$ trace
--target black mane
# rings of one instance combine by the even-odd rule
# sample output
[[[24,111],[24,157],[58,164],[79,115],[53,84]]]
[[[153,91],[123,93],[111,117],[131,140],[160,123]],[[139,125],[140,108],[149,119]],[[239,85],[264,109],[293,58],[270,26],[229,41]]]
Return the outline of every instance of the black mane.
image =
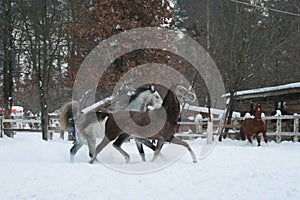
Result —
[[[168,120],[170,120],[176,123],[177,123],[178,118],[180,111],[180,105],[176,95],[174,93],[171,88],[170,88],[167,93],[164,99],[163,100],[162,107],[164,107],[167,113],[172,113],[172,115],[168,116]]]

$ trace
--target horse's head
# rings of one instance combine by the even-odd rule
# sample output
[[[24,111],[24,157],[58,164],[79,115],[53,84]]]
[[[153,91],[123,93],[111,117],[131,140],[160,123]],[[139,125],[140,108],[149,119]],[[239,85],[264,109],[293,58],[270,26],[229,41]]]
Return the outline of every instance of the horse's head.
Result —
[[[147,103],[148,101],[147,109],[153,110],[156,109],[160,109],[162,105],[163,101],[160,95],[155,89],[153,85],[151,85],[150,88],[149,87],[151,93],[149,94],[147,98],[148,99]]]
[[[155,89],[153,85],[149,85],[151,86],[142,86],[136,89],[133,95],[131,96],[129,101],[130,107],[131,108],[135,109],[138,108],[138,110],[142,111],[146,111],[146,109],[150,109],[150,110],[162,108],[161,107],[163,101],[161,97],[157,91]]]
[[[260,104],[256,104],[254,110],[254,115],[256,119],[261,119],[261,112],[262,114],[261,105]]]

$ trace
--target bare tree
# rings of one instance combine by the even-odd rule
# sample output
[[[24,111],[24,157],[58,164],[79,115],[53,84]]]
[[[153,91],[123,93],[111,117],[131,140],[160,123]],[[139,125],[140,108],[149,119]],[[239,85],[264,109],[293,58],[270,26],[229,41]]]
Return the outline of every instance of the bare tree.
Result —
[[[47,141],[48,138],[48,129],[49,97],[49,91],[53,73],[61,56],[59,53],[63,42],[63,35],[62,28],[64,23],[62,1],[46,1],[48,0],[36,1],[21,1],[19,9],[22,14],[23,22],[23,32],[24,38],[23,47],[24,53],[31,65],[34,79],[39,91],[42,131],[42,138]]]
[[[202,1],[192,0],[177,0],[177,5],[181,8],[180,18],[185,20],[179,25],[194,39],[204,46],[213,58],[221,73],[227,90],[230,94],[231,98],[227,115],[230,123],[233,108],[236,108],[233,97],[234,93],[239,90],[281,84],[294,80],[299,81],[299,59],[296,55],[299,51],[299,16],[287,14],[287,12],[299,13],[299,1],[292,0],[284,1],[244,1],[240,4],[239,1],[209,0]],[[282,10],[286,12],[280,12]]]
[[[2,46],[1,53],[1,66],[3,74],[3,102],[4,114],[4,118],[8,119],[11,115],[11,110],[13,102],[13,69],[15,57],[14,52],[14,38],[13,34],[14,22],[14,18],[13,5],[14,1],[10,0],[1,0],[0,4],[1,4],[0,16],[1,15],[0,23],[3,28],[1,30],[1,48]],[[12,137],[11,133],[5,131],[6,136]],[[6,128],[11,125],[8,123],[4,125]]]

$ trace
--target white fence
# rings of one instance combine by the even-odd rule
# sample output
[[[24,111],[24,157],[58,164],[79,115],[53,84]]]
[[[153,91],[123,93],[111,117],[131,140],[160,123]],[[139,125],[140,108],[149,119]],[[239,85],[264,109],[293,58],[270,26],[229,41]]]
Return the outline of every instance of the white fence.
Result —
[[[41,120],[35,119],[20,119],[22,118],[14,119],[6,119],[0,118],[0,137],[3,137],[4,131],[7,131],[11,133],[11,136],[13,136],[15,132],[42,132],[41,127]],[[60,138],[64,139],[64,131],[61,131],[58,127],[54,127],[50,126],[48,128],[49,139],[52,139],[54,133],[58,133],[60,134]],[[56,120],[56,118],[49,117],[49,125],[53,124],[52,123],[51,121]],[[6,123],[10,123],[10,128],[5,128],[4,124]]]
[[[291,137],[295,141],[299,141],[300,137],[299,127],[299,123],[300,115],[284,115],[282,116],[270,116],[262,118],[266,125],[267,131],[267,136],[274,138],[279,143],[283,137]],[[179,122],[180,128],[177,134],[175,135],[185,138],[189,139],[197,137],[207,137],[207,129],[208,119],[202,119],[197,122]],[[11,123],[12,127],[5,130],[12,131],[17,131],[24,132],[28,131],[33,132],[41,132],[40,125],[40,120],[30,119],[0,119],[0,137],[2,137],[5,129],[3,125],[6,122]],[[235,135],[239,134],[240,126],[241,122],[246,118],[241,117],[239,118],[233,118],[230,125],[220,126],[220,118],[212,118],[213,132],[214,135],[218,135],[218,128],[228,128],[229,130],[227,134],[231,134]],[[54,132],[59,132],[62,139],[64,138],[64,133],[56,127],[49,127],[50,140]],[[24,127],[24,124],[31,124],[31,127]]]
[[[299,124],[300,115],[285,115],[281,116],[273,116],[261,117],[265,123],[267,131],[267,136],[270,138],[274,138],[279,143],[283,137],[291,137],[294,141],[298,141],[300,139]],[[207,137],[207,129],[208,119],[202,119],[197,122],[179,122],[181,128],[177,136],[189,138],[198,137]],[[213,134],[218,136],[218,128],[228,128],[229,130],[227,134],[239,134],[241,122],[246,118],[241,117],[237,118],[233,118],[231,124],[220,127],[220,118],[212,118],[213,128]]]

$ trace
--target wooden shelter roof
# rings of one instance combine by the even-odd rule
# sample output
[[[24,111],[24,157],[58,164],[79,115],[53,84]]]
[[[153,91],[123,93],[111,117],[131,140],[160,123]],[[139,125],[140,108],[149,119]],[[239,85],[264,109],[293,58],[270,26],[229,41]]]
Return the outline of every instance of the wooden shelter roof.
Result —
[[[282,101],[289,99],[287,100],[299,100],[300,98],[300,82],[295,82],[297,83],[292,83],[288,84],[275,86],[269,87],[260,88],[248,90],[238,91],[234,94],[236,100],[246,100],[244,101],[255,99],[279,99]],[[222,96],[224,97],[229,97],[229,93],[226,94]]]

